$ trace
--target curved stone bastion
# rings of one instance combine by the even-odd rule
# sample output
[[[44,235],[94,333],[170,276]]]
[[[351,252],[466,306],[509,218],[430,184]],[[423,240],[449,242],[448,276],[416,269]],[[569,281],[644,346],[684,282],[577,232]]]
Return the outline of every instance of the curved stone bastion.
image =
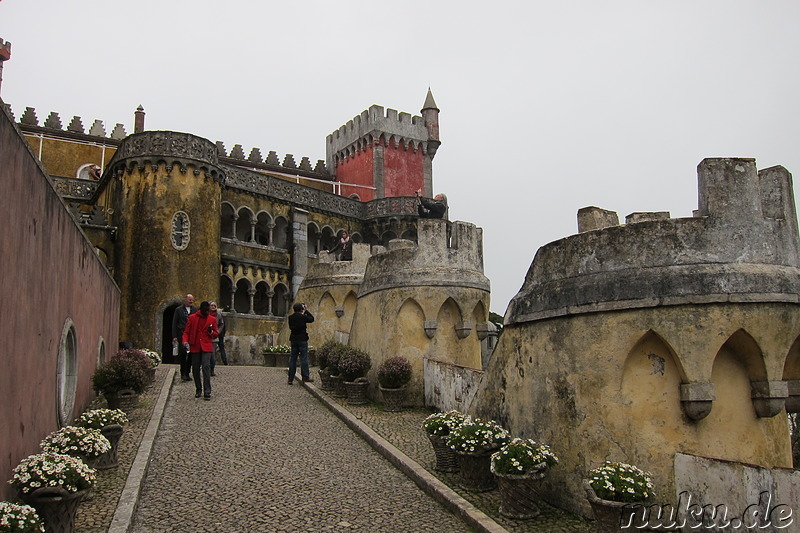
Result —
[[[543,246],[537,253],[523,285],[506,312],[506,326],[471,408],[471,414],[498,420],[515,435],[549,443],[562,461],[545,480],[547,498],[557,505],[590,515],[581,484],[588,471],[608,460],[632,463],[654,474],[658,502],[675,502],[681,488],[676,481],[676,452],[768,467],[792,467],[791,450],[785,408],[796,412],[800,398],[800,278],[797,221],[790,173],[778,166],[757,172],[753,159],[705,159],[698,167],[699,205],[694,217],[673,219],[666,213],[635,213],[619,226],[616,214],[593,207],[579,211],[579,233]],[[701,481],[704,474],[700,471],[691,474]]]

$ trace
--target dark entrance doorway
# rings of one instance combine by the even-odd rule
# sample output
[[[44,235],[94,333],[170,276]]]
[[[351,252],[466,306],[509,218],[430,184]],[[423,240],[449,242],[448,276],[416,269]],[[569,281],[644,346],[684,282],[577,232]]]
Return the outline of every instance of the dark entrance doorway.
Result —
[[[166,308],[163,314],[161,351],[163,363],[172,364],[178,364],[178,356],[173,356],[172,337],[172,326],[174,313],[179,304],[175,304]]]

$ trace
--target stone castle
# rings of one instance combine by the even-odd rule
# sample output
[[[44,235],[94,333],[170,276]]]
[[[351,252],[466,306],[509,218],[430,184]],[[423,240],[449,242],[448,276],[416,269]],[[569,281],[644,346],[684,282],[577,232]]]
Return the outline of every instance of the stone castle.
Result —
[[[800,482],[792,466],[786,411],[796,412],[800,401],[800,332],[798,232],[790,173],[779,167],[757,172],[754,160],[708,159],[699,166],[700,205],[694,218],[672,219],[668,213],[633,213],[621,226],[615,213],[592,207],[578,212],[579,233],[542,247],[505,315],[506,328],[486,365],[490,286],[483,272],[482,230],[466,222],[417,219],[413,192],[433,193],[432,161],[440,146],[438,109],[429,90],[420,117],[372,106],[327,137],[325,161],[261,155],[261,149],[232,148],[186,133],[145,130],[143,108],[136,111],[133,135],[118,123],[108,136],[99,120],[86,132],[79,117],[65,129],[54,112],[40,125],[34,109],[25,109],[18,122],[6,106],[0,120],[0,156],[14,206],[5,216],[4,248],[22,251],[3,259],[21,316],[48,305],[46,336],[30,325],[11,343],[13,364],[4,378],[2,418],[27,429],[0,455],[0,470],[7,472],[49,432],[68,421],[91,397],[89,376],[121,341],[161,351],[171,363],[171,316],[184,293],[220,303],[229,324],[228,351],[235,364],[262,364],[262,347],[286,341],[285,317],[293,301],[305,301],[316,315],[311,345],[333,337],[371,352],[374,370],[387,357],[404,354],[414,366],[409,403],[443,409],[456,408],[499,421],[514,434],[549,442],[563,461],[548,479],[545,497],[558,506],[588,514],[579,479],[605,459],[627,461],[651,471],[665,500],[674,499],[680,490],[701,490],[703,479],[728,479],[742,502],[762,484],[781,497],[798,494]],[[352,261],[336,261],[324,252],[345,229],[356,241]],[[23,385],[43,404],[57,405],[55,412],[43,417],[21,403]],[[59,277],[28,271],[26,265],[51,262],[58,257]],[[31,368],[37,368],[38,382],[30,384]]]

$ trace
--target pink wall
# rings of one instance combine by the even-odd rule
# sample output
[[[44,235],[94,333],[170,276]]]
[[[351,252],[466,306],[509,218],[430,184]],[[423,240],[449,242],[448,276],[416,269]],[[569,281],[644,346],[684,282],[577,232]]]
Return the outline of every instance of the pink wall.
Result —
[[[392,143],[386,145],[381,139],[381,144],[384,148],[383,164],[384,184],[384,197],[413,196],[417,189],[424,189],[424,162],[425,156],[421,150],[406,149],[402,144],[396,146]],[[338,164],[336,171],[337,181],[369,186],[374,186],[374,147],[371,146]],[[375,198],[374,190],[365,188],[342,186],[342,196],[348,196],[353,193],[357,194],[362,201],[368,201]]]
[[[424,190],[424,156],[421,149],[416,151],[400,146],[388,145],[384,153],[385,197],[414,196],[416,189]]]
[[[374,159],[374,147],[370,146],[362,151],[357,153],[355,157],[351,157],[339,163],[336,169],[336,173],[337,181],[342,182],[374,187],[373,165]],[[341,195],[348,197],[352,194],[357,194],[361,201],[369,201],[375,198],[374,189],[359,187],[352,187],[342,186]]]
[[[65,325],[71,320],[77,341],[77,384],[73,416],[78,416],[94,396],[91,386],[91,375],[95,371],[101,339],[105,344],[106,357],[111,356],[117,349],[120,296],[119,289],[96,256],[92,246],[72,218],[17,129],[5,112],[0,111],[0,181],[3,185],[4,206],[0,211],[0,271],[2,275],[2,301],[0,307],[0,321],[3,331],[3,367],[0,375],[0,500],[13,498],[12,488],[5,481],[10,480],[12,470],[23,457],[40,451],[39,444],[42,438],[58,428],[58,354]]]

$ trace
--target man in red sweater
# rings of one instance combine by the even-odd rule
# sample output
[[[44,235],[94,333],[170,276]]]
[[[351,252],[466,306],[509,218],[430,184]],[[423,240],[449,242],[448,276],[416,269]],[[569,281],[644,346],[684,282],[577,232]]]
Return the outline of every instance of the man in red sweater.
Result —
[[[213,339],[218,337],[217,321],[215,317],[210,314],[210,304],[207,300],[200,303],[199,311],[189,316],[183,335],[184,348],[191,354],[192,372],[196,388],[195,398],[199,398],[202,393],[204,400],[211,400],[210,366],[214,351]],[[201,387],[200,370],[202,366],[202,385]]]

